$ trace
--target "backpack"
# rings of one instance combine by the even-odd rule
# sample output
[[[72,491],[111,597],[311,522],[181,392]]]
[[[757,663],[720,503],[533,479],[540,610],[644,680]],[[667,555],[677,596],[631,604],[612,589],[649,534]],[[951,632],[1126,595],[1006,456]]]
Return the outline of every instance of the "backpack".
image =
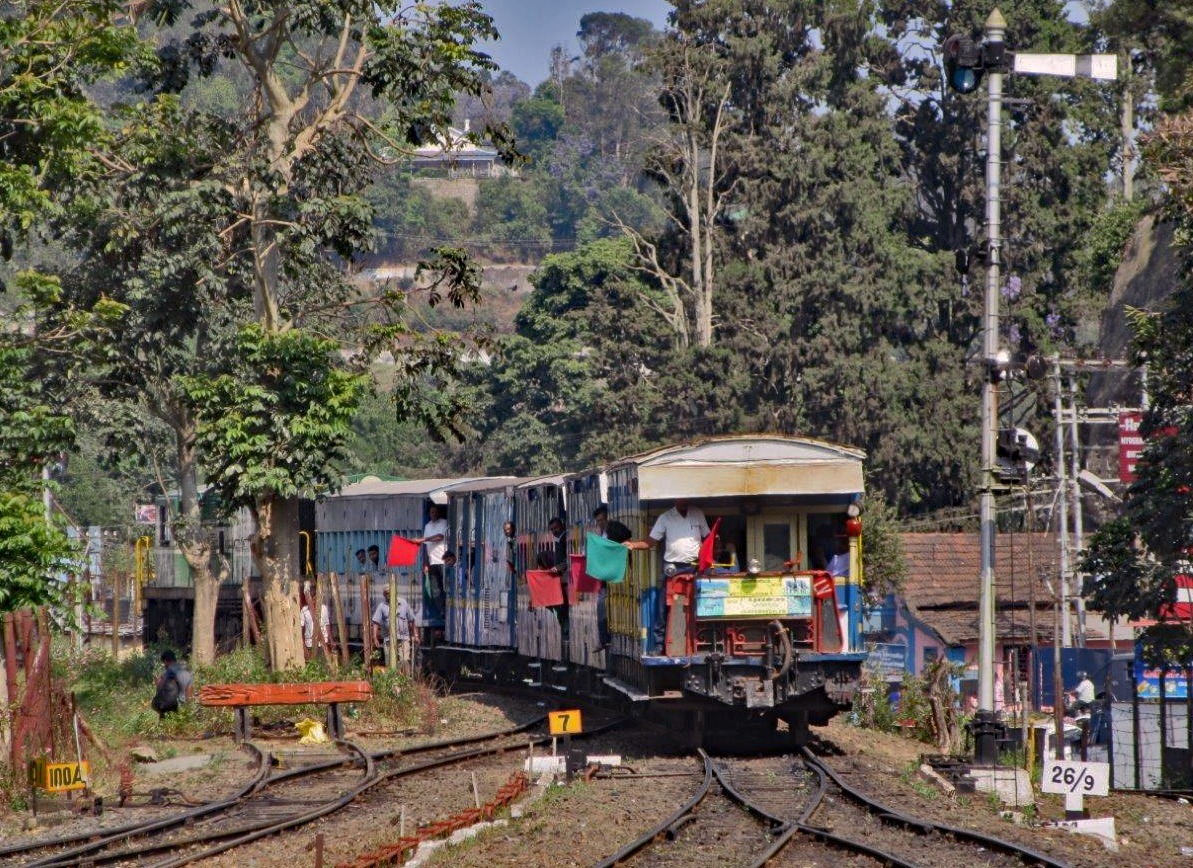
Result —
[[[181,688],[176,675],[172,670],[168,670],[165,677],[151,701],[151,707],[161,715],[178,711]]]

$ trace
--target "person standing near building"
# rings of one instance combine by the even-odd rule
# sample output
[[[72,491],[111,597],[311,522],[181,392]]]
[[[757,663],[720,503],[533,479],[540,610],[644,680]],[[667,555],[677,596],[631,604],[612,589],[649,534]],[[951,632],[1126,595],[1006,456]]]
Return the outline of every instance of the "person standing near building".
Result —
[[[402,667],[409,667],[413,656],[413,644],[417,637],[412,610],[404,598],[399,597],[394,608],[393,617],[396,617],[398,647],[396,660]],[[383,592],[383,602],[379,603],[372,615],[371,628],[375,647],[383,649],[390,644],[389,624],[391,615],[390,594],[387,587]]]
[[[570,626],[568,548],[567,544],[566,527],[562,518],[553,516],[548,523],[548,529],[551,539],[550,551],[540,553],[541,563],[550,563],[548,570],[560,578],[563,601],[561,605],[551,608],[556,614],[561,630],[561,638],[564,645],[569,645]]]
[[[426,546],[426,563],[424,567],[428,594],[434,601],[438,615],[442,617],[445,611],[444,568],[444,555],[447,550],[448,523],[444,517],[442,507],[437,504],[431,504],[428,513],[429,519],[424,528],[422,537],[413,541]]]
[[[1079,680],[1073,694],[1073,702],[1067,712],[1072,716],[1089,712],[1096,698],[1096,688],[1086,671],[1080,671],[1076,673]]]
[[[180,704],[187,702],[193,681],[193,674],[179,663],[173,651],[165,649],[160,658],[163,665],[163,674],[155,681],[155,693],[150,706],[159,713],[159,718],[178,710]]]
[[[695,572],[702,542],[711,532],[702,510],[691,505],[686,498],[676,498],[672,508],[661,514],[645,540],[629,540],[624,543],[630,550],[652,550],[663,544],[663,559],[664,565],[662,587],[657,589],[655,611],[656,621],[653,633],[655,647],[660,650],[664,647],[666,632],[666,583],[670,577],[678,574]]]
[[[304,644],[308,660],[312,655],[315,644],[315,623],[312,611],[312,604],[313,596],[308,582],[303,592],[303,601],[300,618]],[[330,624],[329,611],[326,603],[320,603],[320,627],[323,645],[330,649]]]

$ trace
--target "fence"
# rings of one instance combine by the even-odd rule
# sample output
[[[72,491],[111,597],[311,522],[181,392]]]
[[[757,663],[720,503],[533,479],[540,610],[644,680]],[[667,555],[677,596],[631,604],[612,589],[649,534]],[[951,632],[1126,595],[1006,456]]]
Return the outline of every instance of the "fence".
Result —
[[[1133,669],[1131,673],[1131,694],[1129,700],[1112,702],[1110,723],[1111,785],[1116,788],[1150,791],[1193,790],[1193,696],[1193,667],[1181,672],[1144,671],[1143,677]]]

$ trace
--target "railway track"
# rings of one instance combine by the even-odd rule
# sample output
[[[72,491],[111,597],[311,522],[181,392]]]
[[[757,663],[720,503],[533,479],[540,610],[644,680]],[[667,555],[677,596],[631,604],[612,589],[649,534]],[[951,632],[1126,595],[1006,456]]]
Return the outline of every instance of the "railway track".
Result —
[[[788,865],[884,865],[899,868],[947,868],[962,864],[993,868],[1030,865],[1064,868],[1064,862],[1010,841],[913,817],[878,802],[845,783],[835,771],[805,748],[799,758],[779,757],[745,759],[712,758],[700,750],[701,778],[686,801],[637,838],[599,862],[595,868],[696,863],[731,864],[754,867]],[[726,812],[726,804],[735,805],[735,812]]]
[[[254,745],[249,747],[259,758],[258,771],[247,785],[230,797],[158,819],[125,826],[0,847],[2,863],[33,868],[104,865],[133,861],[158,868],[174,868],[251,843],[267,836],[298,827],[328,815],[398,779],[477,758],[549,743],[549,736],[526,738],[523,734],[541,725],[546,717],[538,717],[524,724],[484,735],[369,753],[353,743],[343,743],[344,756],[270,774],[270,757]]]

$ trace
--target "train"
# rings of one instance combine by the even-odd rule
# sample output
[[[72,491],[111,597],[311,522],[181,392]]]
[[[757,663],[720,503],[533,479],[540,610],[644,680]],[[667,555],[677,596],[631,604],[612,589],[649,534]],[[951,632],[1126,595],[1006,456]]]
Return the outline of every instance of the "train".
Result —
[[[657,718],[695,740],[785,731],[796,744],[853,702],[867,654],[862,645],[863,451],[796,435],[719,436],[650,450],[583,471],[530,478],[481,477],[395,481],[364,479],[314,505],[317,572],[335,580],[352,638],[358,638],[392,573],[419,626],[421,665],[448,678],[464,675],[537,687],[548,693],[589,695],[619,703],[631,712]],[[629,551],[624,580],[596,586],[585,576],[586,545],[599,506],[637,540],[646,540],[656,519],[680,500],[696,506],[718,530],[710,563],[701,572],[667,575],[659,549]],[[440,589],[426,579],[423,548],[415,565],[389,568],[384,559],[392,536],[419,538],[433,503],[447,513],[449,549],[457,556]],[[537,566],[556,566],[567,606],[534,606],[526,575]],[[562,538],[550,527],[556,518],[563,526]]]

